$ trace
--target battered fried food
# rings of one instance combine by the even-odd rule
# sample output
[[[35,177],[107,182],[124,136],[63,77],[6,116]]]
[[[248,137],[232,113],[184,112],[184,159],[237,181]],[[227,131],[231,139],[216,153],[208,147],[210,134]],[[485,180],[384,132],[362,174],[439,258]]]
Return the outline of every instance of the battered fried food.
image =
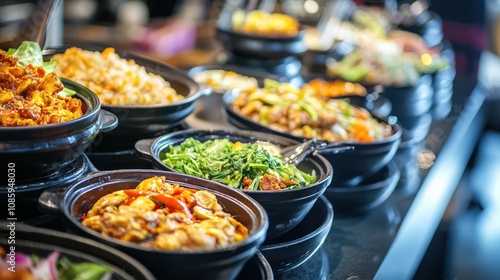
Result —
[[[73,97],[63,97],[57,93],[63,90],[64,86],[55,73],[47,73],[42,67],[30,65],[26,66],[18,65],[17,59],[11,56],[4,51],[0,49],[0,126],[32,126],[58,123],[72,120],[80,117],[84,114],[84,109],[81,100]]]

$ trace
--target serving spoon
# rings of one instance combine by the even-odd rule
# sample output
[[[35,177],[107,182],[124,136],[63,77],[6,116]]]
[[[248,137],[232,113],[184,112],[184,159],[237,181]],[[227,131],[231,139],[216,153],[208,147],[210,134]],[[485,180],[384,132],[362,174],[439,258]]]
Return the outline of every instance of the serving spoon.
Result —
[[[320,142],[316,139],[311,139],[302,143],[286,147],[281,150],[281,153],[285,162],[296,165],[300,163],[304,160],[309,156],[313,154],[324,153],[336,154],[354,150],[354,146],[344,143],[338,142],[334,143],[324,142]]]
[[[281,149],[281,153],[285,162],[296,165],[303,161],[307,157],[312,154],[325,154],[329,153],[332,154],[336,154],[354,150],[355,147],[347,143],[339,142],[333,142],[323,141],[319,142],[317,139],[313,138],[302,143],[286,147]],[[386,123],[392,126],[397,123],[398,119],[397,117],[392,115],[387,118]]]
[[[24,20],[20,26],[16,35],[9,40],[4,42],[0,43],[1,49],[16,48],[24,41],[33,41],[39,44],[41,49],[43,49],[46,41],[46,33],[48,22],[52,13],[57,6],[61,4],[62,0],[38,0],[29,17]]]

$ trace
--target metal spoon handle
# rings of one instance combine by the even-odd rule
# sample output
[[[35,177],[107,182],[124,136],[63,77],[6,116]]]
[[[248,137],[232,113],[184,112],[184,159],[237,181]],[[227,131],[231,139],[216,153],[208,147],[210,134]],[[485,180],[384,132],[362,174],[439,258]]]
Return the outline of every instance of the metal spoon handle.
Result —
[[[288,163],[296,165],[312,154],[322,154],[326,153],[331,154],[336,154],[352,150],[354,150],[354,146],[351,146],[345,143],[337,143],[319,142],[315,139],[312,139],[297,145],[287,147],[282,150],[283,159]]]
[[[347,143],[335,143],[321,142],[323,143],[319,143],[315,146],[315,150],[321,154],[326,153],[334,153],[334,154],[351,150],[354,150],[354,146],[351,145]]]
[[[61,0],[40,0],[36,2],[36,6],[30,16],[26,19],[21,27],[20,33],[17,39],[17,45],[21,44],[23,40],[24,41],[33,41],[39,43],[41,50],[44,47],[46,39],[46,33],[47,25],[53,10],[56,6],[61,4]]]

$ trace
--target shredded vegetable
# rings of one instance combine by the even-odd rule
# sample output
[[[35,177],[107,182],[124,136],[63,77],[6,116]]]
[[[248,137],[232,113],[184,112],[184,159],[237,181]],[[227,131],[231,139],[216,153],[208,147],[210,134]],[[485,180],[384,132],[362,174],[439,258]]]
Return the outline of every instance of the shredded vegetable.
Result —
[[[6,257],[0,256],[0,279],[17,275],[17,277],[7,279],[23,279],[46,280],[106,280],[111,278],[111,272],[109,268],[103,265],[90,262],[74,262],[65,256],[61,256],[60,252],[54,251],[45,257],[35,254],[28,255],[21,252],[15,252],[14,262],[4,249],[0,247],[0,252]]]
[[[293,135],[309,138],[314,138],[331,142],[350,141],[363,142],[367,143],[384,139],[393,135],[392,127],[387,123],[379,121],[371,115],[369,111],[363,108],[351,105],[348,101],[341,99],[327,99],[319,98],[315,92],[307,89],[300,89],[288,83],[265,80],[264,88],[240,92],[231,105],[233,111],[271,128],[291,133]]]
[[[267,148],[257,142],[253,143],[232,142],[228,139],[216,139],[203,142],[191,137],[176,146],[170,146],[167,151],[162,153],[162,160],[165,165],[179,172],[219,182],[235,188],[250,190],[273,190],[292,189],[307,186],[315,182],[317,177],[314,173],[310,174],[300,170],[294,165],[286,163],[280,155],[272,155]]]

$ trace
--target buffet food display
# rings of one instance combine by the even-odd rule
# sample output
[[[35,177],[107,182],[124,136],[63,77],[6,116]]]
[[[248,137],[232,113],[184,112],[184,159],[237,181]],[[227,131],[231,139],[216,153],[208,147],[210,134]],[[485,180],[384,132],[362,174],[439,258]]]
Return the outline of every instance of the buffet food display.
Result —
[[[271,37],[296,37],[300,29],[300,23],[296,18],[282,13],[271,13],[261,10],[254,10],[248,13],[238,9],[233,15],[232,22],[232,27],[234,31],[244,33],[249,35],[253,35]]]
[[[317,74],[302,67],[293,83],[291,78],[264,71],[253,64],[207,69],[190,73],[153,59],[131,55],[109,46],[93,50],[73,46],[48,50],[43,56],[39,45],[27,41],[16,49],[0,52],[0,131],[5,137],[0,142],[3,163],[34,172],[32,177],[19,177],[19,188],[39,198],[39,204],[47,211],[61,211],[73,232],[112,246],[138,260],[159,279],[170,273],[176,277],[186,274],[195,279],[227,277],[234,280],[250,259],[258,261],[266,269],[273,269],[256,253],[261,247],[274,262],[276,274],[291,270],[308,260],[323,243],[331,228],[336,201],[340,212],[358,212],[371,210],[390,197],[401,175],[393,160],[406,133],[412,129],[403,117],[393,117],[394,112],[416,112],[401,106],[421,104],[410,93],[418,92],[431,100],[432,92],[416,89],[427,77],[454,66],[438,47],[428,47],[419,35],[393,28],[386,17],[360,9],[340,24],[332,41],[352,44],[348,52],[333,48],[325,53],[324,72]],[[217,25],[216,36],[225,46],[224,54],[230,57],[279,65],[286,68],[292,66],[282,62],[290,58],[299,61],[306,50],[302,34],[305,27],[298,19],[286,14],[257,9],[249,10],[236,9],[230,13],[230,25]],[[76,264],[59,258],[55,252],[37,263],[26,257],[26,272],[36,272],[49,262],[51,269],[57,268],[83,270]],[[297,164],[285,160],[281,152],[291,146],[298,150],[305,141],[312,141],[305,159]],[[98,171],[88,159],[93,153],[113,157],[106,162],[111,171]],[[377,96],[386,96],[391,112],[380,116],[373,106]],[[89,169],[78,179],[66,172],[67,166],[82,163]],[[114,170],[113,164],[124,158],[123,165],[137,162],[148,167]],[[100,278],[108,276],[106,266],[94,267]],[[217,103],[198,97],[216,93]],[[115,125],[106,124],[106,113],[115,116]],[[199,103],[203,105],[204,114],[192,114]],[[20,127],[41,127],[36,130],[6,130]],[[293,253],[286,255],[287,243],[293,243]],[[44,182],[48,180],[61,183],[44,188]],[[16,162],[33,155],[33,162]],[[239,73],[237,66],[254,72]],[[339,153],[334,147],[351,148]],[[431,104],[426,103],[423,110],[427,113]],[[58,279],[70,279],[61,272]],[[81,120],[82,126],[69,126]],[[92,143],[103,150],[89,148]],[[94,270],[93,266],[85,264],[85,269]],[[67,269],[67,276],[76,273]]]
[[[70,121],[81,117],[86,110],[86,106],[80,99],[65,95],[64,91],[64,86],[55,73],[50,71],[50,67],[45,67],[41,61],[42,56],[39,45],[26,42],[16,50],[8,52],[0,50],[0,64],[1,74],[0,83],[2,90],[0,93],[0,126],[8,127],[13,126],[33,126],[53,124]],[[33,63],[39,58],[39,63]]]
[[[8,252],[2,247],[0,247],[0,279],[46,279],[69,280],[79,279],[84,272],[86,279],[93,280],[100,280],[109,279],[113,277],[109,268],[102,264],[87,262],[74,262],[56,250],[46,256],[42,256],[35,254],[29,254],[26,252],[16,252],[16,265],[13,269],[9,269],[9,261],[10,257],[7,256]]]

